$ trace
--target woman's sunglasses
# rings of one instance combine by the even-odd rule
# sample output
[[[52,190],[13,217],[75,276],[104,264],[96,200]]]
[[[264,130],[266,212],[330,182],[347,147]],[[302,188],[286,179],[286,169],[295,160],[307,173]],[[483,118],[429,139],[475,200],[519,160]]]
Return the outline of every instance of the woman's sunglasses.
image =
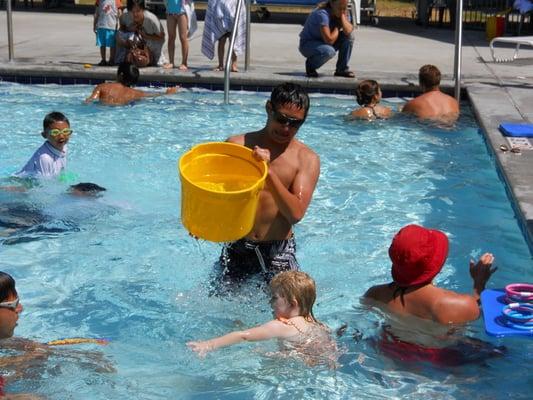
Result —
[[[12,301],[0,302],[0,308],[6,308],[11,310],[14,311],[16,310],[19,304],[19,298],[17,297],[16,299]]]
[[[50,129],[46,131],[53,137],[61,135],[70,136],[73,132],[73,130],[69,128],[68,128],[61,129]]]
[[[305,120],[303,119],[298,119],[286,116],[285,114],[281,113],[273,108],[272,109],[272,113],[274,120],[280,124],[285,125],[286,125],[292,128],[298,128],[303,124]]]

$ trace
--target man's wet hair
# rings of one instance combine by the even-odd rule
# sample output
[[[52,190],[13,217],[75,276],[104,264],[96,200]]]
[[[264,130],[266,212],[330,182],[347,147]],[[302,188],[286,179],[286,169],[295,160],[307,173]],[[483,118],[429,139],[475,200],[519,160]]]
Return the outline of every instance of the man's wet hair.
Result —
[[[94,183],[89,183],[85,182],[87,183],[80,183],[73,185],[69,186],[71,190],[75,190],[89,194],[96,194],[103,191],[106,191],[107,189],[98,185]]]
[[[426,88],[432,88],[436,86],[440,85],[441,77],[441,72],[437,67],[433,65],[428,64],[421,67],[419,71],[419,81],[420,85]]]
[[[129,11],[133,10],[132,9],[135,5],[139,6],[142,10],[145,10],[145,1],[143,0],[127,0],[127,10]]]
[[[374,80],[363,80],[358,86],[356,90],[356,99],[358,104],[362,106],[366,106],[372,103],[373,98],[379,93],[380,88],[378,82]]]
[[[138,81],[139,76],[139,72],[138,68],[134,65],[128,62],[123,62],[119,64],[117,71],[117,78],[120,82],[129,87],[135,85]]]
[[[60,112],[54,111],[46,115],[43,121],[43,130],[45,131],[49,129],[51,125],[57,122],[66,122],[70,127],[70,123],[68,119],[64,114]]]
[[[308,94],[303,87],[297,84],[287,82],[282,84],[275,87],[272,92],[270,100],[272,105],[274,108],[288,104],[292,104],[305,111],[304,119],[306,118],[309,108],[310,103]]]

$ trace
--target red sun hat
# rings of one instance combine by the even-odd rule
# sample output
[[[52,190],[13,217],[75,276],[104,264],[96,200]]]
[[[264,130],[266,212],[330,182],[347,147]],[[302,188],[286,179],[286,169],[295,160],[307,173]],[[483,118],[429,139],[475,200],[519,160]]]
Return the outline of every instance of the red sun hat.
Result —
[[[449,244],[447,236],[442,231],[429,229],[414,224],[403,227],[395,236],[389,249],[389,255],[392,262],[391,274],[395,283],[404,287],[428,283],[440,272],[447,258]]]

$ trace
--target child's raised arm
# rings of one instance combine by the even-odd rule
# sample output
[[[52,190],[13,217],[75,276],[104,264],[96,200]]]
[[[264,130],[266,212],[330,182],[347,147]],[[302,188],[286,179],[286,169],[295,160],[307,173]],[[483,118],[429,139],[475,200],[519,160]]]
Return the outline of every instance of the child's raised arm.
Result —
[[[235,331],[225,335],[205,341],[197,342],[188,342],[187,346],[197,353],[202,357],[210,351],[223,347],[236,344],[245,341],[258,341],[267,340],[275,338],[285,338],[294,335],[294,328],[283,323],[277,320],[272,320],[272,321],[256,327],[242,331]]]

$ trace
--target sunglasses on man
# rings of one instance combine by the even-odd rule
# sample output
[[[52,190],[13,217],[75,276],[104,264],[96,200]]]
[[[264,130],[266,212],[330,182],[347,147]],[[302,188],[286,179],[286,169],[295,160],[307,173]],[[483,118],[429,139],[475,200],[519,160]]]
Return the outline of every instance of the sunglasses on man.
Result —
[[[19,304],[19,298],[17,297],[16,299],[12,301],[0,302],[0,308],[5,308],[9,309],[15,312]]]
[[[288,126],[292,128],[298,128],[304,123],[305,119],[299,119],[290,117],[278,111],[272,107],[272,115],[275,121],[280,124]]]

